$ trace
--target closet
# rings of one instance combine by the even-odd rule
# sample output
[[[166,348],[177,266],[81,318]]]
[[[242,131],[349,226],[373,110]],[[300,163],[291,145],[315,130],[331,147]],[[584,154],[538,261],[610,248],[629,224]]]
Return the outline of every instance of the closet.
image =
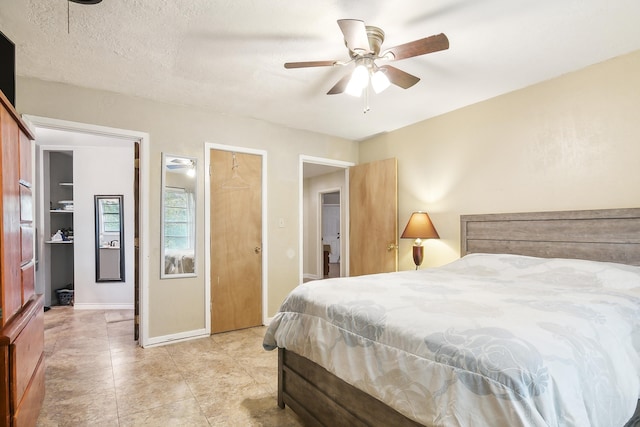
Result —
[[[43,181],[44,226],[43,232],[45,246],[41,266],[46,270],[44,275],[45,305],[69,305],[71,296],[67,291],[73,289],[74,281],[74,216],[73,151],[42,150],[42,173],[48,178]],[[59,296],[57,291],[61,291]]]
[[[4,94],[0,91],[0,189],[1,193],[0,246],[0,426],[35,426],[44,398],[44,321],[43,296],[35,293],[35,279],[32,168],[32,144],[33,136]]]

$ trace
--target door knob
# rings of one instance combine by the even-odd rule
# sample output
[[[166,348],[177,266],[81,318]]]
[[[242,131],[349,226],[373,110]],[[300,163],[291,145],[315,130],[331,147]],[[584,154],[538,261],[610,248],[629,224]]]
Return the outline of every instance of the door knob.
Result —
[[[394,243],[389,243],[387,247],[387,251],[390,251],[398,249],[398,245]]]
[[[261,247],[256,246],[254,249],[254,251],[257,255],[258,254],[261,252]]]

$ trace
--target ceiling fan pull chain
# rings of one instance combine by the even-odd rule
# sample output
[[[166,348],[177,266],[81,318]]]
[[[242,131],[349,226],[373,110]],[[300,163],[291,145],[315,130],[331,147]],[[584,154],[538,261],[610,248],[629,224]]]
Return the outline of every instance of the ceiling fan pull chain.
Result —
[[[370,84],[368,84],[364,87],[363,92],[363,113],[366,114],[369,110],[370,112],[369,97],[369,92],[370,92],[369,88]]]

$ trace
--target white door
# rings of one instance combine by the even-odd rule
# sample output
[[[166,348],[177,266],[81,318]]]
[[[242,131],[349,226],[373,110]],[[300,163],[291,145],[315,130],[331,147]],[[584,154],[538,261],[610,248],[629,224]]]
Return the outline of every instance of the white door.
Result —
[[[329,263],[338,263],[340,260],[340,205],[323,205],[322,210],[322,237],[323,245],[330,245]]]

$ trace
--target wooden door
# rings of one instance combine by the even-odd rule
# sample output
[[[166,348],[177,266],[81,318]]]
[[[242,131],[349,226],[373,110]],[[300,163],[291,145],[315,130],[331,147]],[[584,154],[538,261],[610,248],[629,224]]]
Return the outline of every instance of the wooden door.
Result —
[[[350,227],[349,242],[349,275],[354,276],[377,273],[397,271],[398,264],[397,253],[397,241],[398,237],[397,222],[397,162],[394,158],[354,166],[350,168],[349,179],[349,223]]]
[[[140,258],[139,232],[140,224],[140,140],[134,143],[134,332],[134,340],[139,341],[140,319]]]
[[[211,255],[211,331],[215,333],[262,325],[262,156],[214,149],[210,153],[210,201],[211,235],[210,239]]]

